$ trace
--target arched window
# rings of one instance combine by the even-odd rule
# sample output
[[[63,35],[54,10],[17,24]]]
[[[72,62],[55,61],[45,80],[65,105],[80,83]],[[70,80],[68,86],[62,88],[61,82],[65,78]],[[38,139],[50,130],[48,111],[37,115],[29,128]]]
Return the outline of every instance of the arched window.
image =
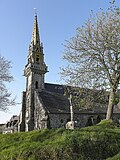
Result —
[[[60,121],[62,124],[64,122],[62,118]]]
[[[39,55],[36,55],[36,62],[39,63],[39,59],[40,61]]]
[[[101,116],[99,114],[97,117],[97,122],[98,124],[101,120]]]
[[[36,81],[35,86],[36,89],[38,89],[38,81]]]

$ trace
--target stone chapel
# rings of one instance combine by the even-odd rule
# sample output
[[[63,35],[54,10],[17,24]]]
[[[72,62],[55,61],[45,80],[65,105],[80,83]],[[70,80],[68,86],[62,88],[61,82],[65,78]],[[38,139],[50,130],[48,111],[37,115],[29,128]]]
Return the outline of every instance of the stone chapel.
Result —
[[[26,78],[26,91],[23,91],[22,96],[22,108],[19,116],[18,127],[18,131],[28,131],[49,128],[65,128],[66,123],[71,120],[70,119],[70,106],[68,98],[64,95],[64,85],[45,83],[44,80],[45,75],[48,71],[48,68],[46,64],[45,65],[44,56],[43,45],[40,40],[38,24],[37,17],[37,13],[34,18],[34,26],[33,30],[31,43],[30,43],[28,51],[28,61],[24,69],[24,75]],[[77,123],[77,127],[82,127],[98,123],[101,119],[105,118],[106,112],[106,105],[101,104],[99,108],[98,105],[94,106],[92,110],[82,110],[78,108],[74,109],[74,119]],[[116,108],[114,111],[114,117],[118,119],[120,118],[120,109]]]

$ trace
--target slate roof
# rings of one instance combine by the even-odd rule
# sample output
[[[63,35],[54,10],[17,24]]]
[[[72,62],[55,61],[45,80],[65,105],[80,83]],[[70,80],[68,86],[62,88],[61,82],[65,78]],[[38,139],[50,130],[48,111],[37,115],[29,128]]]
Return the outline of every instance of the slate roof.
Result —
[[[64,90],[65,86],[63,85],[55,84],[45,83],[45,90],[44,90],[40,92],[39,91],[39,96],[42,101],[42,102],[46,109],[49,113],[56,113],[54,114],[61,113],[70,113],[70,106],[68,98],[64,96]],[[83,108],[73,108],[74,113],[87,113],[85,114],[90,113],[106,113],[107,111],[107,103],[106,105],[104,104],[105,105],[101,104],[97,104],[96,102],[95,106],[92,106],[94,107],[90,109],[86,108],[87,109]],[[114,107],[114,109],[113,113],[120,113],[120,104],[118,104],[118,105]]]
[[[64,95],[52,92],[51,92],[44,90],[40,92],[39,91],[39,96],[42,101],[42,102],[46,109],[49,113],[70,113],[69,105],[69,101],[68,101],[67,97],[64,96]]]
[[[64,89],[65,89],[64,85],[54,84],[49,83],[45,83],[45,90],[47,90],[47,91],[56,93],[61,94],[63,95],[64,93]]]

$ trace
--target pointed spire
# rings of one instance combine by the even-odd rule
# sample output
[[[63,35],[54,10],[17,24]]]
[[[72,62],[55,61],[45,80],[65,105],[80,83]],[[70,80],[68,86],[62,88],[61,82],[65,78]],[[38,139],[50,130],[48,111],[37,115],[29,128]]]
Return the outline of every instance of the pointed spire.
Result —
[[[37,13],[35,8],[35,12],[34,25],[33,30],[31,43],[35,46],[35,45],[40,46],[40,41],[39,32],[37,18]]]
[[[37,19],[37,14],[35,9],[34,27],[33,28],[32,38],[31,42],[29,46],[28,53],[28,62],[37,62],[37,64],[39,60],[39,63],[43,64],[44,62],[44,61],[43,46],[41,42],[40,43],[39,31]]]

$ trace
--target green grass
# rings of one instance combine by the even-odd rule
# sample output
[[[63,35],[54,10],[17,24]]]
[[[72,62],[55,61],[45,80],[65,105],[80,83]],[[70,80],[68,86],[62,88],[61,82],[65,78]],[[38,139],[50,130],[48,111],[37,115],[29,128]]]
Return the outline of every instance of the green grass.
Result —
[[[15,133],[13,134],[0,135],[0,160],[120,160],[120,130],[119,126],[118,126],[111,121],[107,121],[105,120],[95,126],[87,127],[80,129],[71,130],[59,129],[43,130],[28,132]]]

